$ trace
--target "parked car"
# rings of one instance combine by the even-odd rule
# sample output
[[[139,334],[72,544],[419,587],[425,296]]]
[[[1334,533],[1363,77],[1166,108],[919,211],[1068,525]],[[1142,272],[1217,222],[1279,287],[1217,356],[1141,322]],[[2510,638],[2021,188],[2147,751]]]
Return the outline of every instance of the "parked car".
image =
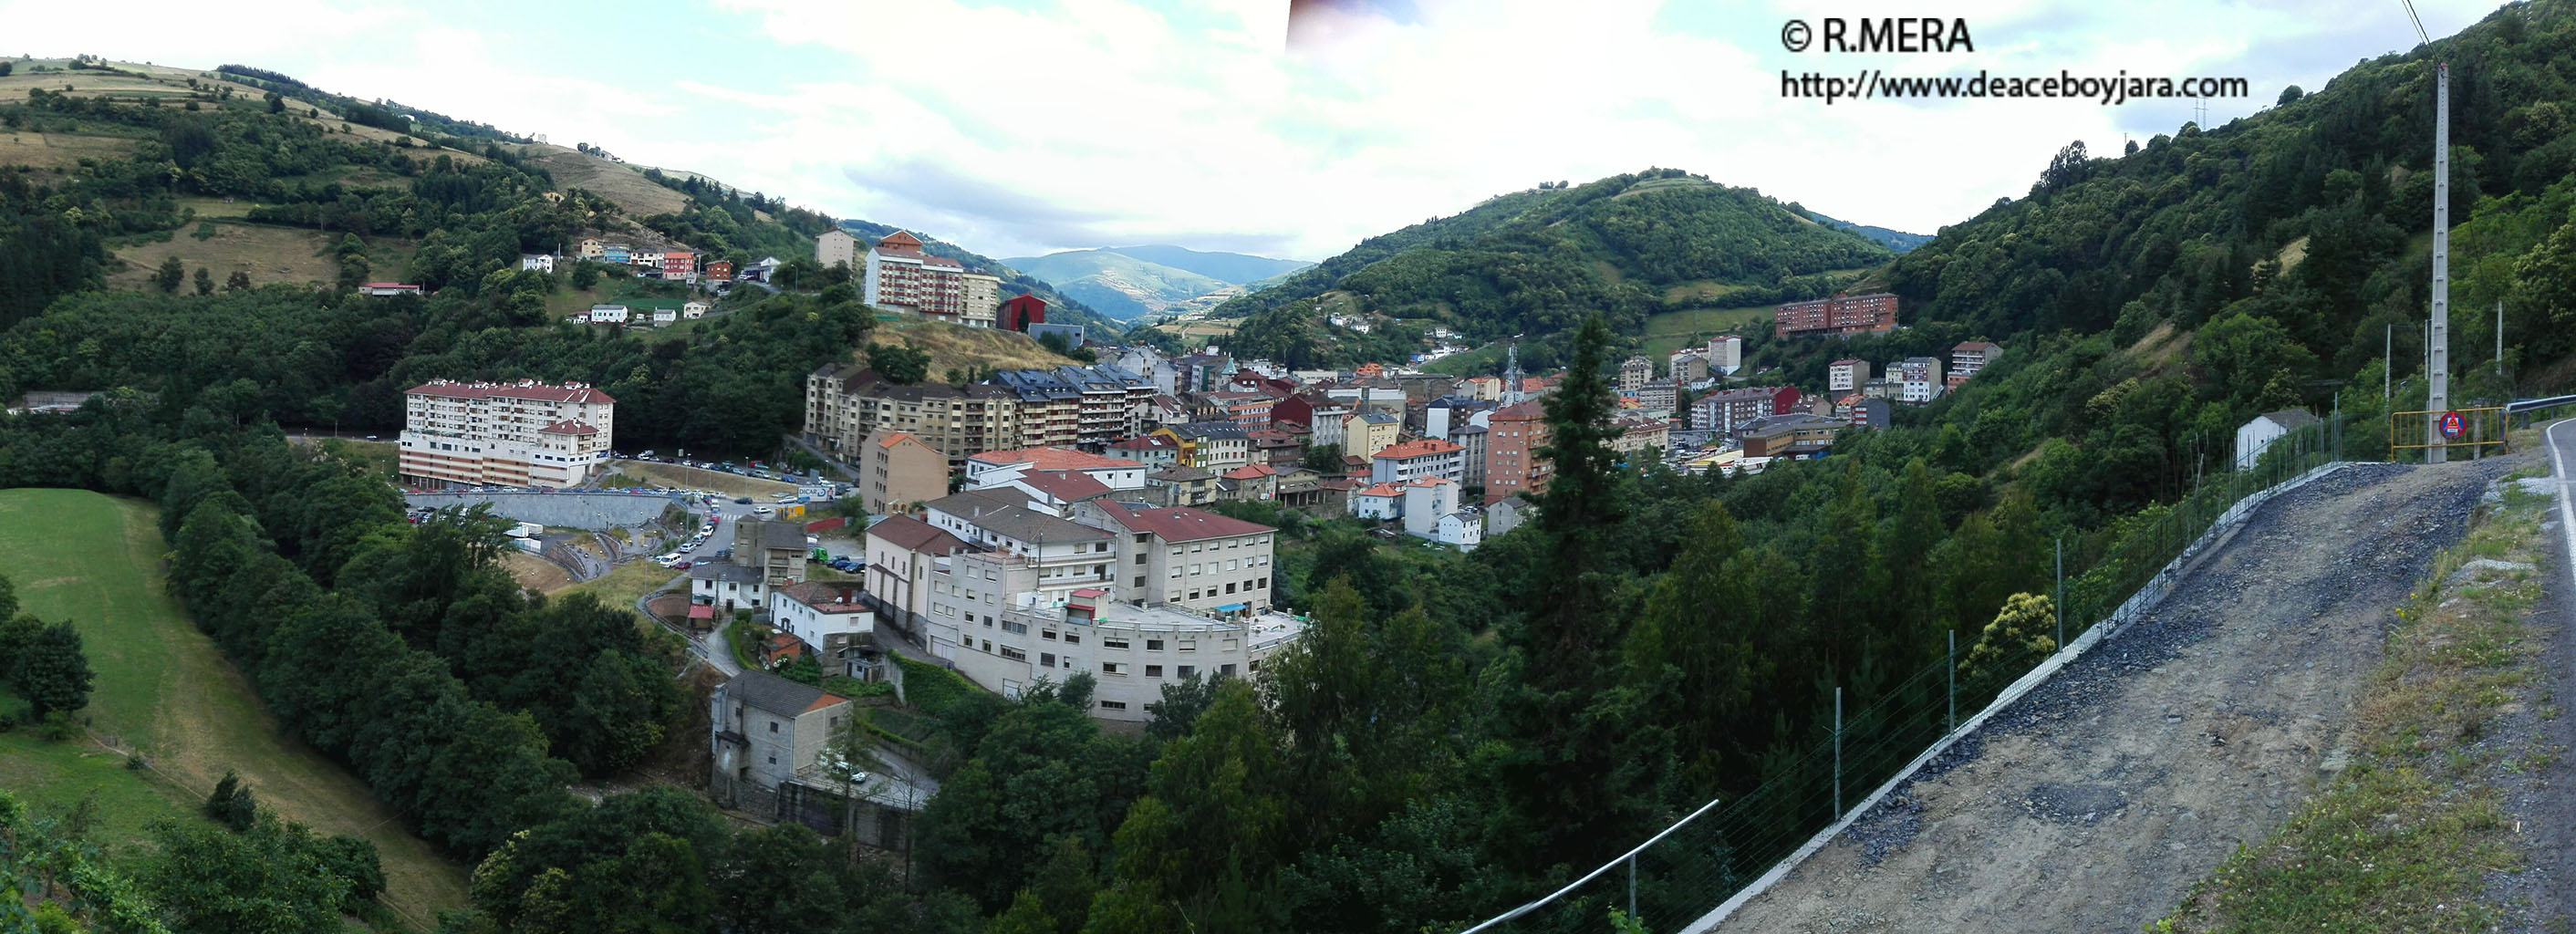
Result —
[[[737,497],[733,500],[737,504],[749,504],[753,502],[752,498],[745,496]]]
[[[774,515],[775,511],[771,506],[756,506],[752,511],[756,516],[767,517]]]
[[[670,566],[673,570],[686,570],[692,567],[694,562],[687,560],[682,560]]]

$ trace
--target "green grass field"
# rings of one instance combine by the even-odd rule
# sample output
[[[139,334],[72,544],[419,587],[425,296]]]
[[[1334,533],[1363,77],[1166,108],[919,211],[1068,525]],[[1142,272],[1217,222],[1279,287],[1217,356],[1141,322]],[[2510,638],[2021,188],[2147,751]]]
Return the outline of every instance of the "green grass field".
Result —
[[[77,490],[17,489],[0,491],[0,564],[15,585],[23,609],[47,620],[71,620],[80,631],[96,678],[85,717],[94,736],[67,744],[45,744],[26,728],[0,737],[0,784],[42,806],[70,802],[93,790],[98,795],[103,842],[112,848],[134,846],[146,821],[191,813],[227,769],[240,771],[265,807],[323,832],[359,834],[377,845],[389,880],[387,902],[396,914],[424,931],[434,926],[435,911],[465,903],[465,872],[410,835],[358,780],[314,751],[281,735],[244,678],[165,593],[165,546],[156,528],[157,510],[148,503]],[[150,771],[129,771],[108,745],[138,750],[152,763]]]
[[[1645,323],[1641,352],[1658,360],[1683,347],[1704,344],[1709,338],[1733,331],[1739,331],[1774,311],[1774,305],[1695,308],[1650,316]]]

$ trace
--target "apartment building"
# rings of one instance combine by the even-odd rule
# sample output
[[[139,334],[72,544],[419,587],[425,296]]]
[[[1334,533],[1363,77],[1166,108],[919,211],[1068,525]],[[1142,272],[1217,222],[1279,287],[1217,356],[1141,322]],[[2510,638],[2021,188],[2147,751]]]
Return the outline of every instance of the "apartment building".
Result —
[[[1655,368],[1651,360],[1643,355],[1635,355],[1623,361],[1618,369],[1616,386],[1619,393],[1634,393],[1646,383],[1654,379]]]
[[[907,504],[926,502],[947,495],[949,473],[945,456],[909,432],[880,430],[868,437],[861,450],[861,499],[869,511],[880,513],[896,512]]]
[[[1104,589],[1079,590],[1061,606],[1023,605],[1004,599],[990,599],[992,625],[977,624],[960,632],[961,645],[952,658],[960,673],[1007,696],[1015,696],[1039,678],[1060,682],[1081,671],[1095,677],[1092,716],[1103,720],[1133,722],[1150,721],[1149,705],[1160,701],[1163,687],[1195,677],[1251,676],[1261,664],[1302,634],[1303,622],[1283,613],[1246,611],[1217,618],[1164,607],[1115,603]],[[988,588],[1006,588],[1019,582],[1017,578],[984,582]],[[1006,592],[978,594],[978,601],[1007,596]]]
[[[1833,361],[1827,367],[1828,391],[1835,393],[1855,391],[1869,379],[1869,364],[1863,360],[1847,358]]]
[[[900,309],[955,322],[963,318],[966,306],[965,270],[957,260],[924,253],[921,240],[901,230],[880,239],[864,256],[861,273],[862,301],[877,308]]]
[[[805,433],[811,441],[838,452],[852,452],[876,431],[906,432],[943,455],[951,469],[962,467],[967,457],[983,451],[1019,447],[1023,443],[1017,394],[1004,387],[980,384],[959,385],[945,384],[896,385],[858,364],[821,367],[808,376]]]
[[[398,437],[400,478],[407,484],[435,488],[456,485],[567,487],[584,481],[604,464],[612,447],[615,399],[581,383],[549,384],[526,380],[513,383],[461,382],[440,379],[411,388],[405,392],[405,428]]]
[[[1742,366],[1742,337],[1729,335],[1712,339],[1707,345],[1706,354],[1709,367],[1720,374],[1731,375]]]
[[[1956,345],[1952,351],[1946,385],[1954,389],[2003,354],[2003,348],[1998,345],[1984,341],[1968,341]]]
[[[1897,401],[1920,404],[1932,401],[1943,395],[1947,387],[1943,374],[1942,360],[1931,357],[1911,357],[1891,366],[1891,380],[1899,384],[1900,392]]]
[[[1782,304],[1775,312],[1775,336],[1782,337],[1828,334],[1882,333],[1893,330],[1897,324],[1898,300],[1893,293],[1875,293],[1861,296],[1836,295],[1831,298]]]
[[[1192,508],[1097,500],[1077,505],[1075,520],[1107,530],[1119,543],[1115,586],[1121,599],[1143,604],[1160,604],[1221,615],[1271,607],[1274,528]]]
[[[1736,389],[1713,393],[1693,402],[1690,427],[1698,431],[1731,432],[1738,426],[1758,417],[1786,414],[1796,407],[1800,397],[1795,387],[1776,386]]]
[[[1395,444],[1379,451],[1372,457],[1371,483],[1403,483],[1419,478],[1439,478],[1455,483],[1464,481],[1463,446],[1446,440],[1424,439]]]
[[[767,604],[770,625],[801,640],[822,665],[826,674],[859,675],[860,648],[873,642],[875,612],[864,602],[865,589],[856,581],[800,582],[771,589]]]
[[[854,269],[858,267],[858,238],[847,231],[835,226],[816,237],[816,263],[827,270],[836,264]]]
[[[969,272],[962,274],[963,304],[960,323],[970,327],[994,328],[1000,304],[1001,279],[993,275]]]
[[[1009,389],[1020,399],[1022,444],[1030,446],[1103,445],[1138,433],[1151,416],[1155,386],[1144,377],[1112,365],[1006,370],[997,372],[989,382]]]
[[[1516,494],[1534,494],[1544,490],[1553,468],[1537,453],[1549,443],[1551,432],[1540,401],[1532,400],[1513,404],[1493,412],[1487,423],[1484,503],[1490,504]]]

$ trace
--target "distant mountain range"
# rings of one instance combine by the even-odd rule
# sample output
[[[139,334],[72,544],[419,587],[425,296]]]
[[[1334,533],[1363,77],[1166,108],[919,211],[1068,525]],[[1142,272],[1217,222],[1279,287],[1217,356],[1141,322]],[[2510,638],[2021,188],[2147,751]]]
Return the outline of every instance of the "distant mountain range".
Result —
[[[1810,210],[1806,212],[1808,216],[1828,225],[1861,234],[1888,247],[1894,252],[1902,254],[1933,239],[1933,235],[1908,233],[1875,226],[1862,225],[1833,218]]]
[[[1060,291],[1115,319],[1130,320],[1195,303],[1191,300],[1214,296],[1229,297],[1249,287],[1307,267],[1312,263],[1224,252],[1200,251],[1169,245],[1147,245],[1057,252],[1043,256],[1005,259],[1001,262],[1054,285]]]

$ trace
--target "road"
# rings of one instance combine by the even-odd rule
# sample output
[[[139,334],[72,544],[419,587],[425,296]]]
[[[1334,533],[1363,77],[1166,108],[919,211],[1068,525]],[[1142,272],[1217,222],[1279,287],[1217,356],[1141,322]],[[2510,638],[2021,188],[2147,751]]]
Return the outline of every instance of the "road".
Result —
[[[656,593],[649,593],[637,598],[634,610],[644,619],[654,620],[664,628],[682,637],[687,643],[690,653],[709,665],[729,679],[742,673],[742,668],[733,658],[730,649],[716,642],[712,633],[703,636],[691,634],[684,629],[658,619],[646,606]],[[664,589],[684,586],[686,574],[676,576]]]
[[[2471,510],[2490,481],[2534,459],[2514,456],[2436,466],[2354,465],[2272,499],[2186,571],[2170,597],[1995,717],[1774,886],[1715,926],[1718,931],[2133,931],[2164,914],[2239,845],[2260,841],[2364,740],[2347,734],[2394,608],[2423,576],[2437,553],[2465,535]]]

